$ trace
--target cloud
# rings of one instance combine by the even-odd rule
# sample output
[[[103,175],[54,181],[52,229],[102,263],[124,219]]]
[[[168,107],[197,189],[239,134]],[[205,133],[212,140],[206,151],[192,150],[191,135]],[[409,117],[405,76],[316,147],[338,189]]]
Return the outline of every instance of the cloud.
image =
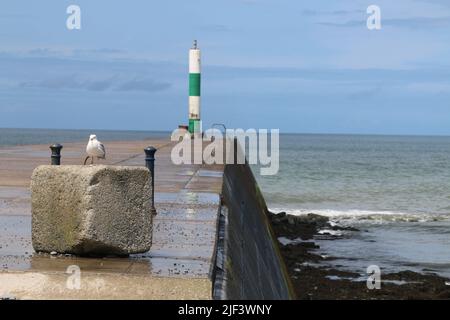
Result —
[[[339,10],[327,11],[323,11],[308,9],[306,9],[302,11],[302,15],[307,16],[312,16],[331,15],[347,15],[356,13],[361,14],[361,13],[365,13],[365,10]]]
[[[118,91],[133,91],[156,92],[165,90],[171,87],[170,83],[161,82],[157,82],[151,79],[120,79],[120,76],[114,75],[116,76],[109,77],[102,79],[86,79],[80,76],[74,75],[57,77],[42,80],[21,82],[17,85],[22,88],[34,88],[57,89],[80,90],[95,91],[100,92],[109,90]]]
[[[348,95],[348,99],[353,100],[362,100],[374,97],[381,94],[383,89],[382,85],[380,84],[367,88],[363,90],[359,90]]]
[[[72,57],[84,59],[123,59],[129,57],[130,53],[125,50],[122,50],[114,48],[100,48],[98,49],[78,49],[70,50],[67,54],[68,57]]]
[[[134,79],[123,83],[114,90],[121,91],[137,91],[156,92],[165,90],[171,87],[172,86],[168,83],[164,82],[157,82],[151,79]]]
[[[85,60],[106,59],[114,59],[116,58],[121,59],[129,57],[129,53],[126,51],[113,48],[85,49],[59,48],[54,48],[39,47],[20,51],[3,51],[2,54],[8,54],[11,56],[26,58],[28,57],[37,58],[48,58],[71,59],[81,59]]]
[[[266,78],[283,79],[301,79],[319,81],[334,81],[339,82],[344,81],[379,82],[407,82],[413,79],[419,79],[433,81],[447,81],[450,77],[450,67],[445,67],[441,66],[433,68],[429,66],[425,68],[405,69],[393,69],[371,68],[359,69],[337,68],[293,68],[271,67],[238,67],[216,66],[205,66],[205,72],[216,75],[215,77],[225,79],[257,78],[262,79]]]
[[[20,52],[21,55],[35,57],[60,57],[67,54],[67,52],[64,52],[60,50],[56,50],[51,48],[35,48],[22,52]],[[20,53],[14,52],[10,52],[10,54],[14,55],[14,54],[18,55]]]
[[[450,83],[448,82],[413,82],[407,86],[407,88],[410,92],[414,92],[415,93],[419,92],[436,95],[437,94],[446,94],[450,93]]]
[[[206,24],[208,25],[203,25],[199,28],[203,31],[218,32],[231,32],[232,30],[233,29],[229,26],[222,24]]]
[[[0,19],[29,19],[34,17],[33,15],[24,13],[12,12],[4,12],[0,13]]]
[[[382,24],[387,25],[400,27],[404,27],[416,29],[431,27],[444,27],[450,25],[450,15],[445,17],[420,17],[410,18],[388,19],[382,19]]]
[[[386,19],[382,17],[381,22],[382,27],[387,26],[400,27],[413,29],[434,28],[449,26],[450,24],[450,16],[443,17],[422,17],[400,18]],[[338,22],[317,22],[317,24],[326,26],[335,27],[366,27],[366,19],[362,20],[350,20],[342,23]]]
[[[127,53],[125,52],[127,51],[118,49],[110,48],[100,48],[100,49],[82,50],[76,50],[76,52],[89,53],[89,52],[92,53]]]
[[[72,77],[58,77],[56,78],[47,79],[39,81],[34,81],[32,80],[28,81],[20,82],[18,86],[22,88],[38,88],[55,89],[74,88],[78,88],[84,84],[80,83]]]
[[[450,1],[446,0],[416,0],[414,1],[430,4],[436,4],[445,7],[450,7]]]
[[[325,26],[336,27],[345,27],[364,26],[365,28],[366,24],[366,20],[351,20],[343,23],[335,22],[317,22],[316,24]],[[384,22],[382,19],[382,24],[384,24]]]
[[[114,82],[113,78],[109,78],[111,79],[98,80],[94,81],[90,81],[86,82],[85,88],[88,90],[93,91],[103,91],[107,90],[111,88]]]
[[[240,2],[244,4],[251,5],[259,4],[262,1],[258,0],[240,0]]]

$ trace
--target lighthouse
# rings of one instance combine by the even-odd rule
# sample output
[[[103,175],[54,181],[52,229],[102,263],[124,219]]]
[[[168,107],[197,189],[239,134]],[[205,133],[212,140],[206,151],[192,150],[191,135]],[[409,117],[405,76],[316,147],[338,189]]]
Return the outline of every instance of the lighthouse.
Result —
[[[193,46],[189,51],[189,124],[188,128],[190,133],[193,134],[202,133],[200,111],[200,102],[201,80],[201,55],[200,51],[197,46],[197,42],[195,39]]]

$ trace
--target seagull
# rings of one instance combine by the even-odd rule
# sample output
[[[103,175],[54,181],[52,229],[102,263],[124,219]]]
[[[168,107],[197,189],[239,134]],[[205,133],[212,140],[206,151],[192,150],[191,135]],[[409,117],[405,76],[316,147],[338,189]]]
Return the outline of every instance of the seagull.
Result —
[[[95,134],[91,134],[86,148],[86,151],[88,155],[84,162],[84,166],[89,158],[91,158],[91,164],[93,164],[94,158],[95,157],[98,159],[105,159],[106,153],[104,145],[99,141],[98,142],[97,137]]]

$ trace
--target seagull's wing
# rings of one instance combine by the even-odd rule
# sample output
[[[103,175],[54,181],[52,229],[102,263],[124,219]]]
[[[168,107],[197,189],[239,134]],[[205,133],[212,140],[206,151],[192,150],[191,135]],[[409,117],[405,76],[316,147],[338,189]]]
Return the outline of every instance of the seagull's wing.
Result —
[[[103,144],[99,142],[98,148],[100,149],[98,150],[101,150],[103,154],[102,158],[105,159],[106,157],[106,152],[105,148]]]

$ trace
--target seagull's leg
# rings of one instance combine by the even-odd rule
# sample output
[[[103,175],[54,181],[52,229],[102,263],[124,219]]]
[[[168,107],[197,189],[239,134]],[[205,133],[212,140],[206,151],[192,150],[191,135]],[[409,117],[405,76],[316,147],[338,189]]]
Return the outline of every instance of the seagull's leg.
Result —
[[[92,156],[91,159],[91,165],[95,164],[94,163],[94,156]]]
[[[87,160],[91,157],[89,156],[87,156],[84,161],[84,165],[86,165]]]

